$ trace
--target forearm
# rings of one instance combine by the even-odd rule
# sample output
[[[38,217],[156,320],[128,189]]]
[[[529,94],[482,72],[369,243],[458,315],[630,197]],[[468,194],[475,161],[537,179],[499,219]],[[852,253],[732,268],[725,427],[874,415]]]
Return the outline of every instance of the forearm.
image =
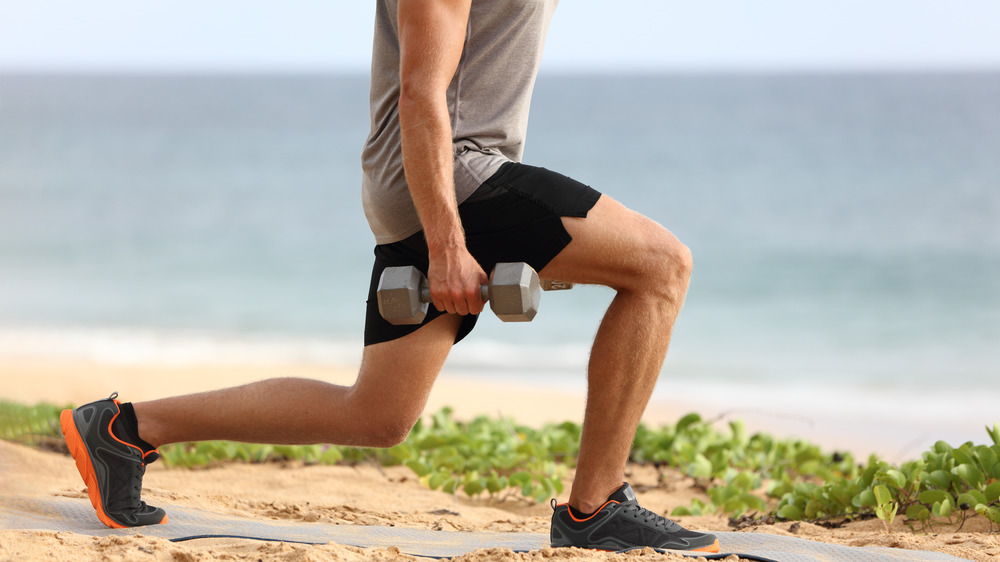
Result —
[[[419,216],[427,243],[429,260],[428,277],[432,298],[436,308],[452,313],[464,314],[481,312],[483,306],[479,296],[479,286],[486,282],[486,275],[468,251],[456,201],[453,173],[453,153],[450,120],[444,95],[436,96],[432,94],[424,96],[406,94],[405,88],[399,104],[404,167],[410,192]]]
[[[457,209],[453,173],[453,144],[451,123],[447,103],[447,89],[457,67],[464,45],[466,26],[471,5],[470,0],[400,0],[398,7],[400,46],[400,96],[398,101],[404,169],[411,194],[428,243],[431,258],[465,248],[465,241]]]
[[[432,256],[459,247],[464,247],[464,237],[457,209],[453,175],[453,154],[450,118],[444,96],[435,92],[415,91],[404,84],[399,103],[404,168],[411,194],[427,239],[428,247]]]

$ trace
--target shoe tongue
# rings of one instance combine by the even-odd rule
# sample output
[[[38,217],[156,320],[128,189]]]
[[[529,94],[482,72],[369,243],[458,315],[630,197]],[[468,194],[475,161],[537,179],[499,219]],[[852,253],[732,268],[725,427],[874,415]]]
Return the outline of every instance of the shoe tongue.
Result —
[[[141,450],[144,457],[149,456],[151,452],[155,452],[155,448],[150,444],[142,439],[138,433],[138,423],[135,415],[134,408],[131,403],[118,403],[119,409],[119,414],[114,420],[111,427],[111,432],[117,437],[127,443],[135,446]],[[145,462],[151,462],[159,456],[157,452],[152,459],[143,460]]]
[[[629,483],[625,482],[620,488],[610,495],[608,499],[620,502],[620,503],[637,500],[635,494]]]

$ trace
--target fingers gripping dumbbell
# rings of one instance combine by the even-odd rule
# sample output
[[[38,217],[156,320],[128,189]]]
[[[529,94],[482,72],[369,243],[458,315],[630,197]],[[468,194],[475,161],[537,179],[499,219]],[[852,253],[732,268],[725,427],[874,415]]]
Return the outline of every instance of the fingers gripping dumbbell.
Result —
[[[525,322],[534,319],[540,299],[540,285],[537,273],[524,262],[514,263],[498,263],[489,277],[489,284],[482,286],[482,299],[489,302],[491,308],[500,319],[506,322]],[[425,317],[431,298],[426,277],[413,266],[386,267],[380,278],[377,293],[379,312],[389,322],[397,325],[421,323]]]

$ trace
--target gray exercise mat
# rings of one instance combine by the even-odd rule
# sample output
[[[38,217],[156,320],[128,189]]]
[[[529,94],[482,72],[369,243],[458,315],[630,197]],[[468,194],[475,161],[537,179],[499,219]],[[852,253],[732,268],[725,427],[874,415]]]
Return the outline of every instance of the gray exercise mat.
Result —
[[[178,541],[221,536],[316,544],[334,543],[362,547],[397,547],[405,554],[436,558],[459,556],[480,548],[505,548],[517,551],[535,550],[548,547],[548,536],[540,533],[517,533],[438,531],[394,527],[328,524],[293,521],[251,519],[199,509],[174,506],[168,508],[169,523],[134,529],[109,529],[98,520],[88,500],[64,498],[23,498],[0,495],[0,528],[11,529],[66,531],[93,536],[131,535],[140,534]],[[771,534],[722,532],[718,534],[722,551],[710,558],[720,558],[733,554],[753,560],[788,562],[841,562],[956,561],[961,559],[941,553],[876,547],[848,547]]]

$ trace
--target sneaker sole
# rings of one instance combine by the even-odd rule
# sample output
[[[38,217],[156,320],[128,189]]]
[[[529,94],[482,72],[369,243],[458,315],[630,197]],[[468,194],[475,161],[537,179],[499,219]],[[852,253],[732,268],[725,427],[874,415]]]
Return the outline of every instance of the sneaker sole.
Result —
[[[594,552],[612,552],[617,553],[628,552],[639,549],[650,548],[659,553],[705,552],[708,553],[718,553],[720,550],[720,544],[718,539],[715,539],[714,544],[698,548],[684,550],[676,549],[668,549],[653,547],[638,546],[620,550],[610,550],[597,548],[583,547],[579,547],[570,545],[558,546],[552,545],[551,548],[577,548]]]
[[[708,546],[694,549],[690,551],[697,552],[718,553],[720,550],[720,546],[719,541],[720,540],[716,539],[713,544]]]
[[[116,522],[106,513],[103,507],[97,476],[95,472],[89,451],[79,431],[73,418],[73,410],[66,409],[60,413],[60,423],[66,443],[77,467],[78,471],[87,487],[89,498],[101,522],[110,528],[121,529],[130,527]],[[168,522],[167,515],[158,523],[163,524]]]

